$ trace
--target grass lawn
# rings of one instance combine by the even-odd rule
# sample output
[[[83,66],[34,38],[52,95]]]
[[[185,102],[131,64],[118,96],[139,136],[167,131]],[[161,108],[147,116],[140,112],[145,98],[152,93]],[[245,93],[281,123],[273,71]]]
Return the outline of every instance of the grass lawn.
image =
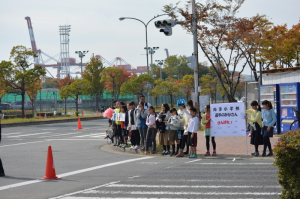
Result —
[[[64,116],[47,117],[46,119],[42,117],[42,118],[40,121],[39,117],[27,118],[19,118],[5,119],[1,120],[1,122],[2,124],[15,123],[32,122],[41,121],[46,121],[61,120],[70,119],[79,118],[74,115],[66,115],[68,116],[62,115]],[[78,117],[82,118],[96,117],[98,115],[88,115],[84,116],[80,116]],[[102,116],[102,114],[100,115],[99,113],[98,117]]]

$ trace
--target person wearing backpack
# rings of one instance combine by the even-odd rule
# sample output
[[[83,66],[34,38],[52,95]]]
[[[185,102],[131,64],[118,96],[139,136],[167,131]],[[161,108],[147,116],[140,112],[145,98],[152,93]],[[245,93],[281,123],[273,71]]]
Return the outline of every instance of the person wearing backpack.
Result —
[[[272,148],[271,145],[270,141],[270,137],[274,137],[273,136],[274,127],[277,121],[275,112],[274,112],[271,101],[266,100],[262,102],[263,109],[265,109],[262,112],[262,131],[264,146],[262,157],[267,156],[273,156]],[[269,153],[270,154],[266,155],[266,152],[267,146],[269,149]]]
[[[173,108],[170,110],[171,116],[169,119],[167,124],[170,126],[169,135],[169,141],[171,142],[172,146],[172,154],[170,155],[171,157],[178,154],[179,147],[178,130],[179,126],[180,128],[180,117],[179,117],[176,109],[174,108]],[[177,145],[177,153],[175,150],[175,142]]]
[[[129,113],[128,129],[129,131],[131,130],[132,132],[132,136],[134,140],[135,145],[136,144],[132,149],[136,150],[139,149],[140,139],[140,135],[138,130],[138,126],[137,122],[138,122],[137,114],[137,110],[134,102],[130,102],[130,105],[131,109]]]
[[[146,138],[146,146],[145,151],[146,155],[148,153],[149,145],[150,140],[152,140],[152,149],[151,154],[155,154],[156,150],[156,136],[157,132],[156,121],[157,113],[156,115],[155,110],[153,106],[150,106],[148,109],[149,115],[147,117],[146,121],[146,125],[148,126]]]
[[[261,134],[262,119],[261,116],[261,108],[258,103],[257,101],[252,101],[251,104],[252,109],[246,110],[247,115],[248,114],[251,114],[251,118],[247,118],[247,116],[245,116],[245,118],[250,124],[251,137],[250,144],[254,145],[255,147],[255,152],[250,154],[254,156],[259,156],[258,146],[261,145],[263,145],[263,137]]]
[[[159,145],[162,145],[164,150],[163,149],[162,155],[166,155],[170,154],[170,146],[168,138],[169,138],[169,129],[167,129],[166,124],[168,120],[171,116],[169,104],[165,103],[163,104],[162,105],[162,110],[158,115],[156,119],[157,119],[158,123],[157,124],[158,128],[159,132],[158,130]]]

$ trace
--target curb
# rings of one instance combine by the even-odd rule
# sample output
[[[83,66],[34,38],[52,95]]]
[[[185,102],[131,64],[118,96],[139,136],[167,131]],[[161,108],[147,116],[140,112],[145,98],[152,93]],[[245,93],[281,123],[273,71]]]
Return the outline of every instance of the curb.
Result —
[[[1,124],[1,127],[4,128],[14,127],[25,126],[37,125],[44,124],[62,123],[69,122],[74,122],[78,121],[78,118],[74,118],[70,119],[57,120],[43,121],[28,122],[16,123]],[[106,119],[102,117],[104,116],[100,116],[96,117],[93,117],[81,118],[80,117],[81,121],[85,121],[101,119]]]

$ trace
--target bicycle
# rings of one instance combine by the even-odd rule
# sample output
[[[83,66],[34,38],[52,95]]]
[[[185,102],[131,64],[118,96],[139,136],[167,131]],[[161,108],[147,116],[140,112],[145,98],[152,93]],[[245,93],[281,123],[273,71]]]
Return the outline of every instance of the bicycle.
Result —
[[[295,108],[294,107],[292,111],[296,114],[297,119],[292,122],[290,126],[290,130],[294,130],[292,131],[297,130],[300,129],[298,127],[298,123],[300,119],[300,112]]]

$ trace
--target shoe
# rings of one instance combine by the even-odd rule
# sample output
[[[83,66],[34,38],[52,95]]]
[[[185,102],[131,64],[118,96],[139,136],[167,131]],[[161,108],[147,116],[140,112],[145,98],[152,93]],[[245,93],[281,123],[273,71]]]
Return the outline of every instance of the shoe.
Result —
[[[195,158],[198,157],[194,154],[192,154],[188,157],[191,158]]]
[[[273,152],[271,152],[267,155],[265,156],[273,156]]]
[[[123,148],[128,148],[128,145],[126,144],[124,144]]]
[[[180,151],[176,151],[175,154],[176,157],[177,155],[179,152]]]
[[[169,155],[170,153],[171,152],[167,150],[165,153],[165,155]]]
[[[133,149],[134,147],[135,146],[131,146],[130,149]]]
[[[187,151],[182,154],[187,155],[190,153]]]
[[[145,154],[149,153],[147,152],[149,151],[145,150]]]
[[[250,154],[253,156],[255,156],[256,152],[254,152]]]
[[[113,146],[118,146],[118,144],[114,144]]]
[[[162,153],[162,155],[165,155],[166,151],[164,150]]]
[[[157,151],[153,150],[152,149],[151,154],[155,154],[156,152]]]
[[[169,156],[171,157],[175,155],[175,152],[171,152],[173,153]]]
[[[259,152],[255,152],[254,156],[257,156],[255,157],[259,156]]]
[[[266,155],[266,153],[264,153],[263,152],[262,157],[265,157]]]
[[[142,151],[145,150],[145,147],[140,147],[140,148]]]
[[[139,146],[136,145],[133,149],[135,150],[139,149]]]
[[[178,155],[177,153],[176,157],[184,157],[183,149],[180,149]]]
[[[210,156],[210,152],[206,152],[205,156]]]
[[[217,155],[215,150],[212,155],[212,156],[216,156]]]

